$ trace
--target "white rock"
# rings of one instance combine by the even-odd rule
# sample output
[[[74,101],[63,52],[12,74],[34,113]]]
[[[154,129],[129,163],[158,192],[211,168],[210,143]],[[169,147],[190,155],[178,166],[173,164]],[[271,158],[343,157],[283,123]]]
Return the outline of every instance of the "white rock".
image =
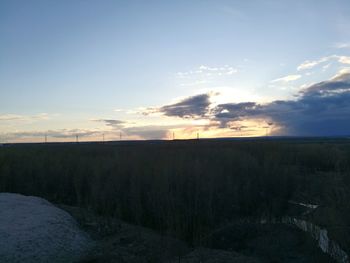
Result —
[[[86,254],[93,243],[86,233],[80,230],[74,219],[66,212],[54,206],[46,200],[37,197],[8,193],[0,193],[0,262],[77,262]]]

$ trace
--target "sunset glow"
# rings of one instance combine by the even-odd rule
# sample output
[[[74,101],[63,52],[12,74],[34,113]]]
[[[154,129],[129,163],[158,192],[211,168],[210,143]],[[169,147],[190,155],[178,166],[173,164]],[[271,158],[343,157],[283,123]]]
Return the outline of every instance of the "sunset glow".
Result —
[[[77,135],[81,141],[119,140],[162,139],[186,139],[196,138],[198,133],[201,138],[266,136],[283,135],[302,136],[345,135],[350,133],[350,33],[350,7],[346,1],[308,1],[291,6],[280,1],[208,1],[201,3],[195,1],[155,2],[136,1],[132,3],[115,1],[53,1],[0,1],[1,58],[0,63],[0,142],[43,142],[46,138],[50,141],[75,141]]]

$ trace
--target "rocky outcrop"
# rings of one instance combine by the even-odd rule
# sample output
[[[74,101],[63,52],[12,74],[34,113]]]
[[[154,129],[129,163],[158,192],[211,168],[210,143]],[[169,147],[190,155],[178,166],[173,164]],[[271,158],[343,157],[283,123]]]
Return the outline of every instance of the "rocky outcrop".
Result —
[[[47,201],[37,197],[6,193],[0,193],[0,262],[76,262],[83,258],[93,243],[87,234],[80,230],[75,220],[66,212],[56,207]]]

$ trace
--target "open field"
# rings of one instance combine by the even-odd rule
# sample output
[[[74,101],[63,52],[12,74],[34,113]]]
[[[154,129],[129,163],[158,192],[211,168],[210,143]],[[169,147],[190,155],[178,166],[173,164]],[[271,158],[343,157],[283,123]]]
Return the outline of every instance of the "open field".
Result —
[[[218,249],[232,249],[246,254],[250,253],[242,240],[247,240],[248,235],[260,237],[259,242],[267,243],[274,239],[295,238],[291,233],[283,235],[286,230],[280,222],[283,218],[290,217],[305,220],[328,230],[328,236],[349,254],[350,250],[350,140],[342,138],[281,138],[277,139],[161,141],[119,142],[79,144],[39,144],[9,145],[0,148],[0,192],[13,192],[43,197],[55,203],[83,208],[97,215],[118,218],[130,223],[150,228],[163,235],[169,235],[184,241],[191,246],[206,246]],[[225,227],[230,227],[225,233],[231,241],[222,243],[220,234]],[[257,227],[257,223],[268,221],[263,227]],[[281,241],[282,246],[288,247],[288,241]],[[293,243],[301,247],[300,240]],[[306,205],[318,205],[312,209]],[[305,246],[311,246],[308,242],[304,240]]]

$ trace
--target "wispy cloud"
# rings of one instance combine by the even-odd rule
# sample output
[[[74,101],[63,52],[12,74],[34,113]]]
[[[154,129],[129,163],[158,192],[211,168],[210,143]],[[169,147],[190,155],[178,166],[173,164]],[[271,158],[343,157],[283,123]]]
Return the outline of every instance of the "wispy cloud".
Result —
[[[27,121],[44,120],[48,120],[50,117],[50,115],[46,113],[39,113],[41,114],[31,115],[27,115],[9,114],[0,114],[0,122],[3,121]]]
[[[10,121],[19,120],[23,120],[23,116],[19,115],[11,114],[3,114],[1,115],[0,116],[0,121]]]
[[[308,60],[305,61],[297,67],[298,72],[299,71],[307,69],[311,69],[320,64],[329,60],[331,58],[329,57],[323,57],[325,58],[320,58],[322,59],[312,61]]]
[[[298,72],[299,71],[309,69],[311,69],[323,63],[333,60],[337,61],[338,63],[345,64],[350,64],[350,58],[349,56],[345,56],[334,55],[330,56],[329,56],[321,58],[317,60],[312,60],[314,61],[307,60],[305,61],[297,67]]]
[[[338,62],[339,62],[343,64],[350,64],[350,57],[348,56],[338,56]]]
[[[227,65],[216,67],[204,65],[202,65],[197,68],[189,71],[181,72],[176,72],[178,73],[176,75],[180,78],[186,78],[194,76],[227,76],[232,75],[238,72],[238,69],[231,66]]]
[[[337,43],[333,46],[336,48],[341,49],[345,49],[350,48],[350,43],[346,43],[342,42],[344,43]]]
[[[24,138],[30,138],[41,137],[39,138],[46,136],[53,138],[65,139],[70,138],[75,138],[76,136],[83,137],[87,137],[95,135],[101,134],[101,131],[97,130],[81,129],[56,129],[58,130],[38,131],[27,131],[9,132],[4,134],[4,136],[8,140],[14,140]]]
[[[270,81],[274,83],[277,82],[284,82],[286,83],[297,80],[301,78],[301,75],[287,75],[287,76]]]
[[[128,110],[117,108],[112,111],[117,112],[124,112],[128,111]]]

